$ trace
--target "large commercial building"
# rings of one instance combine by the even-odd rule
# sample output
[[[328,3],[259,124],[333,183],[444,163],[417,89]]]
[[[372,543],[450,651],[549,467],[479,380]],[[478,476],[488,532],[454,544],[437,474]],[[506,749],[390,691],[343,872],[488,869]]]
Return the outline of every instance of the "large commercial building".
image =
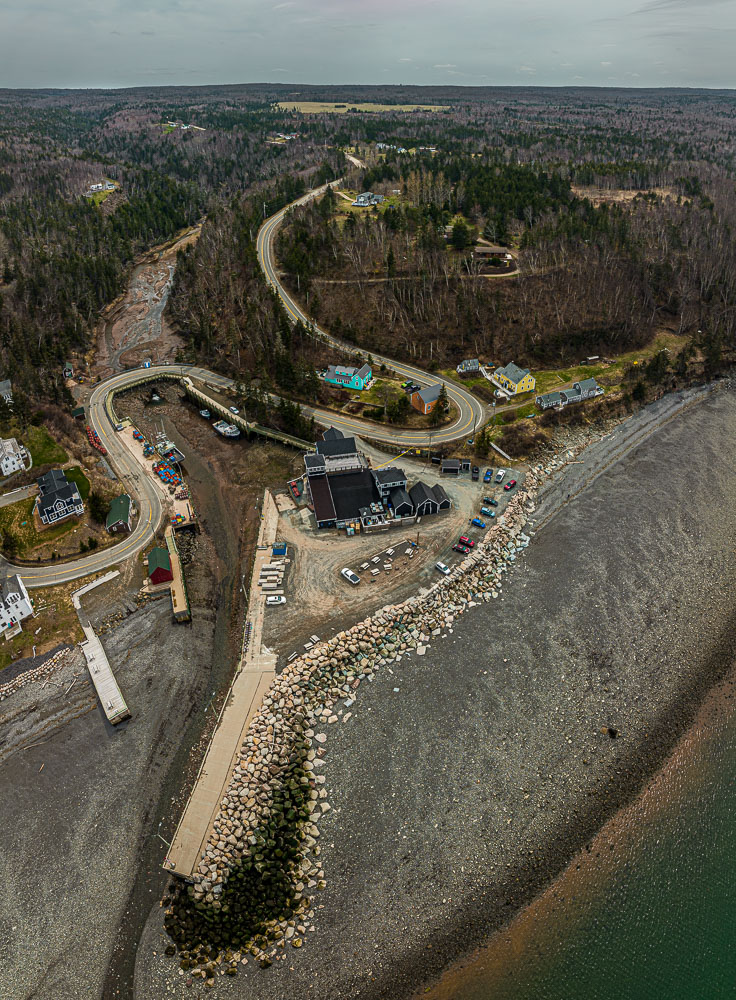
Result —
[[[408,489],[407,477],[403,469],[393,466],[372,470],[358,449],[353,437],[345,437],[335,428],[330,428],[316,445],[316,452],[304,455],[307,484],[307,497],[314,512],[317,527],[344,529],[351,533],[386,528],[395,523],[448,509],[452,504],[442,486],[427,487],[421,482]]]

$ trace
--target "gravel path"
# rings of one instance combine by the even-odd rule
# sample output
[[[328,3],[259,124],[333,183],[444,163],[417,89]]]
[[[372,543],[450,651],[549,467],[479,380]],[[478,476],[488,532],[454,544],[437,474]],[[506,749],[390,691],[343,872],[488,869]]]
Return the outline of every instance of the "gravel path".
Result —
[[[348,724],[331,727],[327,745],[327,785],[333,810],[323,819],[321,842],[327,885],[303,948],[264,972],[250,964],[234,979],[218,979],[214,996],[255,999],[404,997],[503,922],[558,872],[610,814],[642,784],[688,722],[694,703],[734,655],[734,613],[728,597],[736,580],[733,557],[736,526],[736,397],[723,389],[693,406],[674,396],[647,408],[561,473],[538,510],[539,523],[546,522],[507,583],[502,600],[470,610],[419,659],[414,654],[362,687]],[[167,942],[156,904],[138,948],[135,998],[213,994],[197,985],[187,989],[174,961],[161,954]]]

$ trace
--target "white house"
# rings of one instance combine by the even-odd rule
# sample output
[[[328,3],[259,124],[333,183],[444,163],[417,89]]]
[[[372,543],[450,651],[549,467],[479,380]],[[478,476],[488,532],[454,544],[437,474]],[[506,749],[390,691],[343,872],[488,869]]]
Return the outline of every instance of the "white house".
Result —
[[[0,632],[7,640],[21,631],[20,622],[33,614],[33,607],[24,584],[18,575],[12,575],[0,584]]]
[[[8,379],[0,381],[0,395],[11,408],[13,403],[12,388],[12,384]]]
[[[8,439],[0,439],[0,471],[3,477],[6,477],[25,468],[25,450],[20,446],[15,438]]]

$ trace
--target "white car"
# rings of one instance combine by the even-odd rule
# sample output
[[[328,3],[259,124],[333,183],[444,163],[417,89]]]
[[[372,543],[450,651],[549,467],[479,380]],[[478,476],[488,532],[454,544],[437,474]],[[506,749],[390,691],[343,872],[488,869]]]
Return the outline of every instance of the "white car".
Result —
[[[230,406],[229,409],[233,414],[237,415],[239,414],[239,410],[238,408],[234,406]]]
[[[506,475],[506,469],[499,468],[496,474],[495,479],[495,483],[502,483]]]
[[[451,570],[447,565],[440,561],[435,563],[435,568],[444,575],[450,575]]]
[[[283,596],[274,595],[266,596],[266,605],[269,606],[281,605],[286,603],[286,598]]]
[[[348,568],[344,568],[340,571],[342,576],[352,584],[357,585],[360,583],[360,579],[353,571]]]

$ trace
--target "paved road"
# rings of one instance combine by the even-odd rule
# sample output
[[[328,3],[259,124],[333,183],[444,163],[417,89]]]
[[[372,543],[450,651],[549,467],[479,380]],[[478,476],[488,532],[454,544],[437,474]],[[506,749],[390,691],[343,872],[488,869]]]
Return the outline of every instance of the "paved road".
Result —
[[[37,493],[37,487],[35,483],[25,487],[20,487],[7,493],[0,495],[0,508],[13,504],[25,499],[29,498]]]
[[[327,411],[304,407],[305,412],[312,413],[320,424],[333,425],[348,433],[366,436],[376,440],[407,446],[426,446],[431,443],[450,442],[470,434],[484,422],[486,414],[484,405],[466,390],[448,381],[445,385],[449,397],[458,408],[459,416],[453,424],[433,431],[395,429],[366,423],[357,418],[346,417]],[[336,338],[318,326],[305,314],[281,283],[275,267],[273,253],[273,238],[286,213],[295,205],[301,205],[324,193],[329,185],[322,185],[278,212],[263,223],[257,235],[257,253],[267,279],[281,299],[288,313],[294,321],[301,320],[307,327],[311,324],[319,338],[344,350],[355,352],[355,346]],[[398,374],[423,386],[436,383],[437,377],[413,366],[397,362],[387,357],[373,354],[376,364],[385,364]]]
[[[162,513],[161,496],[152,480],[147,477],[118,437],[107,416],[104,405],[105,400],[112,389],[121,387],[141,374],[139,369],[115,376],[99,384],[92,393],[89,405],[89,423],[96,430],[108,452],[108,458],[123,483],[126,490],[138,502],[139,516],[135,529],[127,538],[110,548],[90,554],[68,563],[26,568],[6,564],[9,571],[19,573],[28,589],[65,583],[121,563],[151,544]],[[162,367],[162,371],[170,370]]]
[[[95,387],[89,401],[89,422],[99,435],[108,452],[108,458],[128,493],[138,502],[139,516],[137,524],[130,536],[111,548],[82,557],[72,562],[47,566],[17,567],[0,558],[0,566],[19,574],[29,589],[65,583],[121,563],[151,544],[162,515],[161,496],[153,481],[146,475],[117,435],[108,417],[104,404],[111,391],[120,390],[135,382],[142,375],[140,368],[111,376]],[[483,405],[467,391],[451,383],[446,383],[448,395],[458,408],[459,416],[452,425],[432,431],[395,429],[376,425],[318,408],[302,407],[323,426],[334,425],[349,434],[360,435],[406,448],[456,440],[469,434],[482,423],[485,414]],[[277,292],[294,321],[301,319],[306,325],[311,322],[280,283],[273,264],[272,239],[287,210],[288,206],[263,223],[257,238],[257,251],[267,279]],[[186,365],[159,365],[145,371],[146,376],[161,374],[190,375],[216,388],[227,389],[233,386],[233,380],[199,367]],[[380,356],[373,356],[378,364],[385,364],[398,373],[424,386],[436,382],[436,378],[420,369]],[[352,346],[338,340],[318,327],[314,327],[318,336],[342,349],[353,350]],[[294,204],[303,204],[323,193],[327,184],[298,199]]]

